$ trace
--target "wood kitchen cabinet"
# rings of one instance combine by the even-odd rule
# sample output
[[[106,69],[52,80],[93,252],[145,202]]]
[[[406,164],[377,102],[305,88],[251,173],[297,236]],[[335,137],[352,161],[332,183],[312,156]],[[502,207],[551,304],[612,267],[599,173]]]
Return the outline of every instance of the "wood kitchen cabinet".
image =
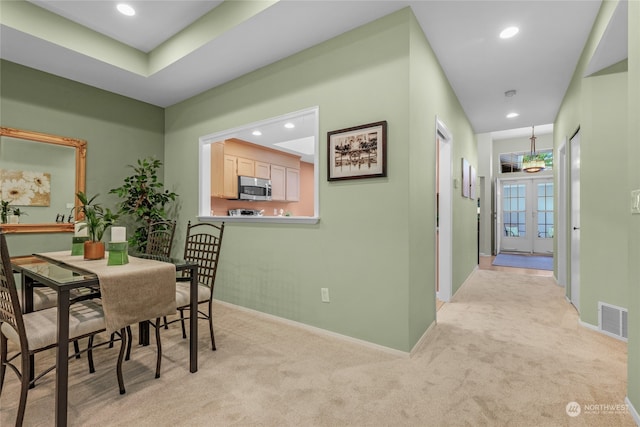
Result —
[[[212,160],[211,167],[211,195],[214,197],[229,199],[234,199],[238,197],[238,182],[239,158],[236,156],[225,154],[222,145],[212,144],[211,156]],[[246,168],[246,162],[239,162]]]
[[[222,184],[221,195],[217,197],[230,198],[237,198],[238,194],[237,163],[237,157],[228,155],[224,155],[224,178]]]
[[[255,177],[255,161],[245,158],[237,157],[237,176],[244,176]]]
[[[300,197],[300,169],[286,168],[286,201],[299,201]]]
[[[278,165],[271,165],[272,201],[299,201],[300,183],[300,169],[290,168]]]
[[[271,165],[271,174],[272,196],[272,201],[286,201],[286,168],[282,166],[276,165]]]
[[[255,161],[255,177],[260,178],[266,179],[270,179],[271,177],[271,165],[268,163],[257,161]]]

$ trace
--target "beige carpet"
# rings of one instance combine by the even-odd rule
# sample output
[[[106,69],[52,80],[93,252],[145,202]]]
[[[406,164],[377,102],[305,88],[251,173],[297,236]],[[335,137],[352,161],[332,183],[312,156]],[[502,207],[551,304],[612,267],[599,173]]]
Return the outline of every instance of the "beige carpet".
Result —
[[[83,426],[505,426],[635,426],[627,410],[611,410],[612,405],[624,406],[626,391],[626,344],[578,325],[575,310],[564,300],[564,290],[547,277],[481,270],[474,272],[456,296],[438,312],[438,323],[412,358],[404,358],[344,340],[321,335],[219,304],[215,308],[217,352],[211,352],[204,321],[200,330],[199,373],[188,373],[188,343],[180,338],[177,324],[163,334],[164,353],[161,379],[153,379],[155,346],[134,348],[132,360],[125,363],[126,395],[119,396],[115,372],[116,349],[96,352],[97,372],[89,376],[85,359],[72,361],[69,417],[70,425]],[[54,375],[49,375],[30,391],[25,426],[52,426]],[[9,372],[0,402],[2,426],[13,425],[19,385],[15,376]],[[567,416],[566,405],[575,400],[583,411],[576,417]]]

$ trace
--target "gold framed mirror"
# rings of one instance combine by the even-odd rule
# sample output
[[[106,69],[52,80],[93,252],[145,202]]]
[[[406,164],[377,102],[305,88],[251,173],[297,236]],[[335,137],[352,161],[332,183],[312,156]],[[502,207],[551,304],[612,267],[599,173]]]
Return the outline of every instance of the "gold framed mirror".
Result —
[[[69,176],[63,176],[56,185],[51,184],[50,192],[53,194],[60,184],[65,186],[63,195],[55,193],[56,198],[62,201],[55,204],[47,205],[48,211],[43,211],[34,212],[34,222],[0,224],[0,229],[6,233],[49,233],[74,232],[74,223],[64,214],[71,215],[74,206],[80,204],[75,195],[79,191],[85,192],[85,182],[86,152],[87,142],[84,140],[7,127],[0,127],[0,170],[7,166],[2,163],[7,162],[29,168],[28,161],[32,156],[24,153],[37,152],[53,167],[57,164],[61,170],[66,170]],[[49,151],[57,152],[66,159],[62,163],[55,159],[48,159]],[[21,153],[19,163],[9,161],[11,151]],[[43,147],[31,145],[31,143],[41,143],[49,145]],[[63,215],[63,219],[59,222],[58,218],[59,214]],[[22,166],[26,161],[28,166]],[[75,163],[75,171],[72,170]],[[74,181],[73,186],[70,181]]]

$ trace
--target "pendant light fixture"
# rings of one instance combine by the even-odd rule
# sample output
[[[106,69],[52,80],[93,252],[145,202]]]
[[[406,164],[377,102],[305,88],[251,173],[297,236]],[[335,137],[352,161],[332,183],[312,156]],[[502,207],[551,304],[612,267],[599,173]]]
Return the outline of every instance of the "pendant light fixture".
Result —
[[[530,138],[531,143],[530,148],[530,155],[525,157],[523,160],[523,170],[528,173],[536,173],[541,171],[545,169],[545,163],[544,159],[538,158],[535,145],[536,138],[534,132],[534,126],[532,126],[532,135]]]

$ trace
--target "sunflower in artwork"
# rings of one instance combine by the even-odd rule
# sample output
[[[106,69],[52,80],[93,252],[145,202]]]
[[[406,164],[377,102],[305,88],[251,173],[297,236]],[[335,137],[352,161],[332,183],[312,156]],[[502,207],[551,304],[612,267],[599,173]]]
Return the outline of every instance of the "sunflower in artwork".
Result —
[[[34,197],[34,193],[29,183],[23,180],[17,179],[10,179],[2,181],[2,199],[7,200],[13,205],[17,205],[26,206],[31,205],[31,201]]]
[[[22,178],[28,183],[29,183],[34,193],[39,194],[45,195],[50,193],[51,188],[50,183],[50,178],[49,174],[41,172],[29,171],[22,171]]]
[[[6,200],[10,201],[11,205],[28,206],[50,206],[51,176],[49,173],[31,171],[11,170],[0,170],[0,183],[2,200]]]

